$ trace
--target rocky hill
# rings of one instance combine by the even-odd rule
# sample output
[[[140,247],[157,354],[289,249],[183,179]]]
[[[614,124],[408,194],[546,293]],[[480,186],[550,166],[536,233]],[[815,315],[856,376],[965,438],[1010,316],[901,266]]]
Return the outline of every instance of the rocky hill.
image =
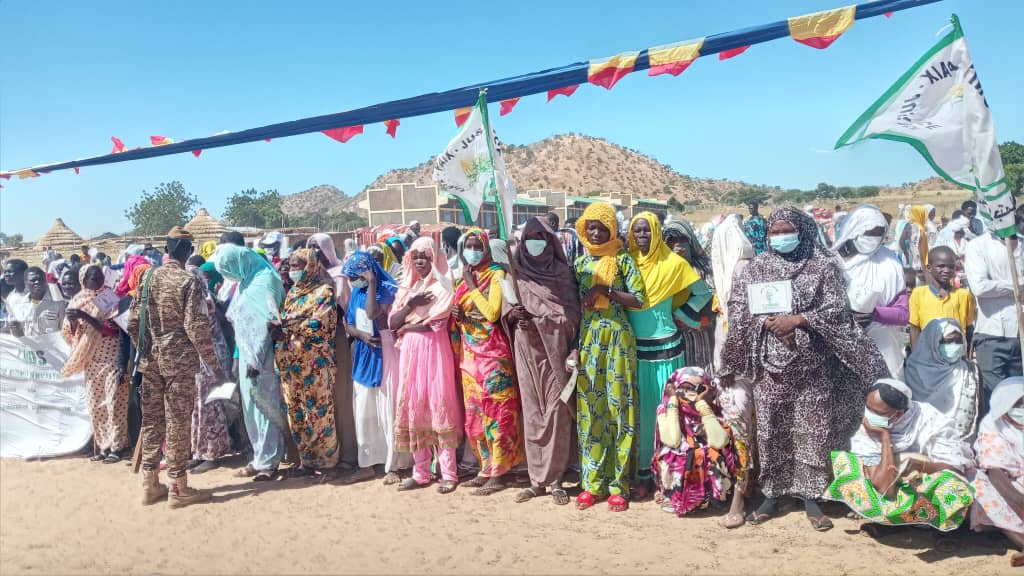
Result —
[[[355,198],[346,195],[334,185],[322,184],[298,193],[282,196],[282,210],[286,216],[299,216],[311,214],[319,214],[334,215],[346,211],[354,211]]]
[[[551,137],[526,146],[507,145],[505,157],[512,180],[520,191],[535,189],[556,189],[583,196],[593,193],[631,191],[644,197],[664,199],[674,195],[679,201],[708,199],[729,191],[750,185],[742,182],[696,178],[680,174],[670,167],[638,151],[611,143],[603,139],[582,135],[567,134]],[[393,170],[377,178],[366,189],[407,182],[426,184],[432,181],[433,167],[431,158],[414,168]]]

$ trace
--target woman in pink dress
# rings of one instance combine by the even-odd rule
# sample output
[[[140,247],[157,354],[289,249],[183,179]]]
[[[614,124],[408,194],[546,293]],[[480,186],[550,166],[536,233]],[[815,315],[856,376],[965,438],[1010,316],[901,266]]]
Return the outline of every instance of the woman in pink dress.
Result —
[[[430,468],[434,449],[437,454],[438,466],[442,479],[438,492],[444,494],[453,492],[457,485],[457,465],[455,452],[461,440],[462,406],[455,384],[454,361],[448,329],[448,322],[454,294],[447,272],[447,261],[438,256],[433,240],[427,236],[415,240],[403,258],[402,282],[390,316],[390,328],[397,332],[399,353],[398,374],[399,389],[397,410],[395,416],[395,449],[399,452],[412,452],[414,461],[413,476],[399,485],[399,490],[408,490],[428,485],[431,479]]]

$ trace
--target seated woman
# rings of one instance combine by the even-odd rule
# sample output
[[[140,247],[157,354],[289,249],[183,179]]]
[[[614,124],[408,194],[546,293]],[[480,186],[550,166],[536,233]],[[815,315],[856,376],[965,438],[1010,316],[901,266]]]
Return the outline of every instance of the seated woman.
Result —
[[[976,431],[976,421],[978,413],[979,387],[978,373],[975,364],[964,357],[964,334],[959,322],[950,318],[932,320],[924,329],[915,348],[907,360],[905,371],[906,383],[916,400],[930,405],[943,415],[953,420],[961,439],[969,443]]]
[[[718,388],[701,368],[688,367],[676,370],[665,385],[662,402],[657,411],[657,426],[655,432],[655,454],[651,464],[659,492],[667,502],[662,509],[681,517],[697,509],[706,509],[712,499],[722,502],[726,501],[739,460],[731,439],[731,435],[715,399]]]
[[[980,424],[978,438],[974,446],[976,455],[977,471],[973,484],[976,494],[976,505],[970,509],[972,530],[980,531],[992,527],[1000,529],[1018,551],[1011,556],[1011,566],[1024,566],[1024,377],[1013,377],[1003,381],[994,388],[990,402],[990,410]]]
[[[973,466],[968,446],[962,442],[953,421],[928,404],[912,401],[912,392],[904,383],[893,379],[881,379],[869,389],[862,425],[852,438],[851,452],[832,451],[832,464],[835,479],[826,490],[825,498],[845,502],[855,513],[875,523],[889,525],[923,524],[947,532],[959,528],[974,497],[970,484],[964,477]]]

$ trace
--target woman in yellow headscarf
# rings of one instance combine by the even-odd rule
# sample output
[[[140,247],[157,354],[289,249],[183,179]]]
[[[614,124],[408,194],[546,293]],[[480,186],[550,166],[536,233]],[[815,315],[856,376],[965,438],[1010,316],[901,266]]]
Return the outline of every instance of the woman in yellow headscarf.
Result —
[[[915,226],[910,232],[911,236],[910,240],[912,265],[915,270],[920,271],[926,267],[929,249],[928,232],[927,228],[928,216],[929,211],[925,206],[915,205],[910,208],[908,217],[908,221]]]
[[[215,251],[218,245],[217,241],[210,240],[203,243],[200,247],[197,254],[205,260],[209,260]]]
[[[587,253],[576,260],[574,268],[583,305],[579,351],[574,351],[567,362],[568,371],[578,367],[577,394],[578,428],[581,457],[581,486],[583,490],[577,498],[576,507],[581,510],[592,507],[598,498],[608,497],[609,511],[625,511],[628,507],[629,485],[636,454],[637,399],[636,378],[636,341],[625,308],[644,308],[646,297],[643,278],[633,258],[624,248],[618,234],[614,207],[605,203],[592,203],[576,223],[576,231]]]
[[[626,311],[636,337],[637,359],[637,381],[639,404],[639,441],[635,498],[640,499],[646,497],[652,484],[651,463],[654,453],[654,431],[657,409],[662,400],[663,386],[675,370],[685,367],[685,345],[682,335],[673,319],[673,312],[690,300],[696,300],[701,308],[711,299],[711,292],[697,273],[684,258],[673,252],[663,240],[659,219],[652,212],[642,212],[632,219],[629,232],[630,254],[636,261],[646,289],[646,302],[642,308]]]

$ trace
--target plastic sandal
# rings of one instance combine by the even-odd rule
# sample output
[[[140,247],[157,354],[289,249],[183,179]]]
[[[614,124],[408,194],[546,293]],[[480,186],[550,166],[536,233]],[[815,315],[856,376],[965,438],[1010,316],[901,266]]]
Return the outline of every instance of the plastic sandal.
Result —
[[[608,501],[608,510],[612,512],[623,512],[629,509],[629,504],[627,500],[620,495],[616,495],[609,496]]]
[[[587,491],[583,491],[577,496],[576,501],[576,506],[577,510],[585,510],[593,506],[596,502],[596,498],[591,492]]]

